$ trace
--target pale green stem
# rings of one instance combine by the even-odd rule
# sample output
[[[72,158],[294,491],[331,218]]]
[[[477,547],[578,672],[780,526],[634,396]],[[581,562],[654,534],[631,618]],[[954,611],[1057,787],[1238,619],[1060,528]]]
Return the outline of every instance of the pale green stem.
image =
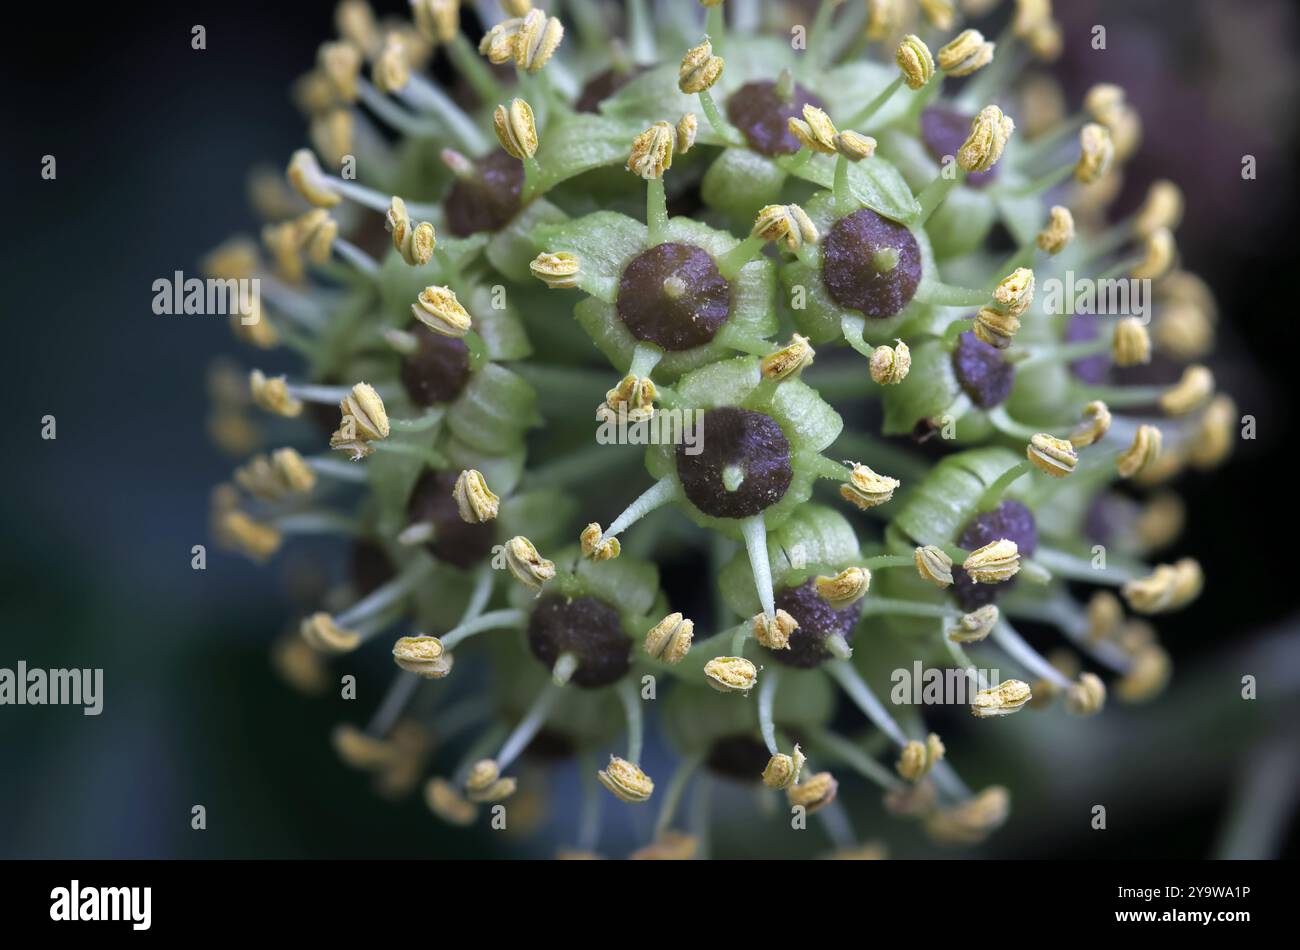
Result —
[[[961,612],[956,609],[939,605],[876,597],[868,597],[862,601],[862,615],[888,614],[902,616],[926,617],[944,619],[953,619],[961,616]],[[910,556],[907,560],[912,563]]]
[[[353,463],[326,456],[314,456],[306,459],[307,465],[319,475],[343,481],[358,483],[368,482],[369,476],[364,466],[359,466]]]
[[[452,41],[445,46],[448,55],[459,73],[464,76],[480,100],[482,104],[487,105],[504,101],[504,91],[491,70],[464,34],[458,31]]]
[[[916,295],[918,300],[931,305],[942,306],[978,307],[991,302],[988,290],[968,288],[931,281]]]
[[[408,83],[399,93],[399,97],[409,105],[427,114],[435,116],[443,122],[458,145],[470,154],[481,154],[489,149],[488,141],[471,118],[442,90],[433,83],[413,72]]]
[[[1072,175],[1075,167],[1075,163],[1069,163],[1025,184],[1014,187],[1010,186],[998,189],[998,193],[1010,197],[1023,197],[1041,194],[1060,184]]]
[[[977,502],[976,510],[981,513],[987,512],[997,508],[1007,490],[1016,480],[1033,471],[1034,465],[1026,459],[1008,469],[993,482],[982,494]]]
[[[348,264],[354,267],[364,275],[372,278],[379,273],[380,266],[376,260],[363,250],[344,238],[336,237],[332,245],[333,251]]]
[[[358,77],[357,91],[359,100],[385,124],[405,136],[413,139],[432,138],[442,130],[442,124],[432,122],[421,116],[414,115],[381,92],[363,77]]]
[[[330,534],[351,535],[357,532],[358,524],[355,519],[332,512],[299,512],[270,519],[268,523],[282,534],[310,535],[315,534]]]
[[[728,144],[739,147],[743,147],[745,143],[739,132],[723,116],[709,90],[703,90],[698,93],[699,102],[707,120],[718,136]]]
[[[736,626],[731,636],[730,651],[729,655],[743,658],[745,645],[751,634],[751,623],[747,621]]]
[[[809,53],[814,53],[820,56],[822,43],[830,33],[835,10],[842,0],[821,0],[813,21],[808,31],[807,44]],[[824,62],[829,63],[834,61],[828,58]]]
[[[705,31],[709,38],[713,47],[715,55],[721,55],[726,42],[725,13],[725,6],[722,2],[707,9],[706,16]]]
[[[628,733],[628,746],[627,761],[639,766],[642,754],[644,734],[644,722],[641,700],[634,681],[625,677],[619,684],[618,693],[624,709]]]
[[[921,192],[916,198],[921,208],[910,223],[919,228],[924,225],[943,202],[953,188],[962,183],[966,176],[966,172],[958,167],[956,175],[950,178],[944,176],[942,172],[928,185]]]
[[[904,85],[904,78],[900,75],[887,85],[882,91],[857,113],[848,120],[844,127],[851,129],[863,129],[875,114]]]
[[[781,671],[778,666],[766,671],[757,696],[757,708],[761,734],[769,752],[773,755],[777,755],[779,751],[776,738],[774,718],[774,704],[776,692],[781,678]]]
[[[875,761],[853,742],[823,727],[815,727],[808,733],[813,746],[848,766],[870,781],[887,790],[903,788],[906,784],[888,768]]]
[[[648,232],[647,244],[652,247],[662,243],[666,240],[666,234],[668,219],[665,190],[663,181],[661,177],[654,177],[646,179],[647,189],[647,203],[646,220]]]
[[[849,184],[848,176],[849,160],[845,155],[838,155],[835,164],[832,189],[835,210],[837,215],[842,215],[847,213],[852,209],[853,199]]]
[[[850,347],[860,354],[870,359],[873,351],[873,345],[864,339],[865,318],[845,314],[841,319],[841,328],[842,334]],[[860,379],[867,380],[871,379],[869,373],[863,373],[859,367],[856,371]]]
[[[587,751],[578,756],[582,790],[577,840],[578,848],[587,851],[594,851],[599,839],[601,805],[604,797],[597,775],[598,769],[594,756]]]
[[[682,757],[670,781],[662,802],[655,826],[655,835],[656,839],[670,828],[682,796],[692,777],[705,758],[706,752],[701,751]]]
[[[552,682],[557,686],[567,686],[572,677],[577,670],[580,662],[575,654],[568,652],[560,654],[552,668]]]
[[[653,30],[646,6],[645,0],[627,0],[628,12],[628,27],[630,51],[635,62],[642,65],[654,65],[658,58]]]
[[[1036,434],[1045,430],[1023,424],[1014,420],[1003,406],[998,406],[988,411],[987,416],[996,429],[1004,434],[1014,438],[1029,440]]]
[[[1019,664],[1038,677],[1050,681],[1060,688],[1069,690],[1073,683],[1039,654],[1004,620],[999,620],[992,632],[992,639]]]
[[[767,240],[757,235],[751,235],[721,256],[716,261],[719,272],[729,281],[735,280],[744,266],[759,255]]]
[[[913,555],[877,555],[864,560],[861,565],[869,570],[876,570],[889,567],[915,567],[915,561]]]
[[[763,513],[760,513],[741,520],[740,527],[745,543],[757,594],[764,613],[769,620],[775,617],[774,597],[770,563],[768,559],[766,526]]]
[[[899,747],[906,745],[907,739],[900,728],[858,672],[849,662],[842,660],[832,660],[825,664],[825,668],[859,709],[884,733]]]
[[[628,372],[629,375],[640,377],[649,377],[665,354],[662,348],[653,343],[639,342],[634,349]]]
[[[1085,386],[1081,385],[1074,388],[1084,400],[1100,400],[1105,402],[1112,408],[1127,408],[1144,406],[1157,403],[1170,387],[1164,386]]]
[[[535,156],[525,156],[522,161],[524,173],[524,182],[521,193],[521,202],[525,203],[533,197],[540,186],[543,173],[540,165]]]
[[[489,755],[490,751],[498,746],[502,739],[507,733],[507,727],[503,724],[495,724],[472,744],[453,772],[455,784],[463,785],[475,763]]]
[[[434,563],[426,558],[420,558],[404,571],[357,602],[335,618],[336,625],[345,629],[351,627],[364,618],[376,614],[393,605],[412,592],[415,588],[432,574]]]
[[[677,489],[671,476],[665,476],[649,488],[623,511],[603,534],[600,540],[601,544],[616,536],[645,516],[676,499]]]
[[[367,731],[371,736],[384,737],[393,726],[423,680],[419,675],[402,670],[395,677],[367,727]]]
[[[561,693],[560,688],[549,682],[543,688],[525,717],[516,727],[503,744],[496,758],[499,768],[504,770],[517,759],[544,724],[551,710]]]
[[[458,625],[441,638],[445,651],[451,651],[461,642],[478,633],[494,629],[511,628],[522,628],[528,621],[528,612],[521,609],[503,609],[485,613]]]
[[[1103,568],[1095,567],[1090,560],[1078,557],[1056,549],[1040,547],[1035,551],[1035,559],[1053,573],[1066,578],[1100,585],[1119,586],[1136,579],[1135,573],[1127,569],[1107,567]]]

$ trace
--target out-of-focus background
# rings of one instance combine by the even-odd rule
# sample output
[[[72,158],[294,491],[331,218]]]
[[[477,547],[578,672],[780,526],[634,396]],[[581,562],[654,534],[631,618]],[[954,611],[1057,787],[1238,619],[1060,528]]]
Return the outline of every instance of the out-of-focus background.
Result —
[[[70,707],[0,707],[0,857],[257,856],[489,856],[551,854],[556,839],[449,830],[431,819],[416,795],[396,805],[376,797],[365,777],[342,767],[329,746],[330,725],[362,718],[340,698],[302,699],[272,674],[267,649],[296,609],[284,589],[294,552],[265,570],[214,550],[207,533],[208,490],[231,466],[207,441],[205,371],[214,356],[238,352],[223,319],[153,315],[151,282],[178,269],[197,276],[199,258],[228,235],[257,226],[244,198],[250,166],[281,166],[306,135],[288,90],[332,30],[332,3],[200,2],[178,5],[111,4],[76,11],[36,6],[22,29],[4,30],[3,231],[4,397],[9,453],[2,473],[0,666],[104,667],[105,713],[93,719]],[[1146,137],[1117,210],[1134,207],[1153,178],[1173,178],[1189,197],[1178,241],[1185,265],[1208,279],[1224,312],[1216,371],[1260,431],[1225,470],[1184,480],[1192,521],[1180,548],[1202,559],[1210,583],[1194,610],[1160,626],[1176,665],[1172,690],[1154,706],[1114,708],[1063,735],[1023,715],[994,735],[955,717],[943,730],[974,782],[997,779],[1015,790],[1016,818],[979,853],[998,856],[1117,857],[1295,853],[1300,721],[1300,607],[1292,578],[1299,536],[1288,440],[1295,438],[1295,156],[1300,76],[1296,7],[1287,0],[1073,0],[1056,3],[1067,41],[1058,72],[1074,102],[1094,81],[1120,82],[1145,120]],[[861,796],[853,817],[863,837],[908,836]],[[1259,701],[1232,705],[1214,699],[1248,672],[1259,678]],[[1110,829],[1101,834],[1061,814],[1084,814],[1093,802],[1107,803]],[[719,833],[736,854],[773,852],[724,822]],[[383,658],[357,670],[363,691],[387,681]],[[1108,49],[1093,52],[1086,41],[1093,23],[1107,26]],[[209,569],[191,571],[190,548],[209,543]],[[1238,171],[1243,154],[1257,157],[1258,180],[1243,181]],[[207,807],[208,831],[190,830],[191,805]],[[57,417],[57,441],[38,438],[43,415]],[[207,27],[207,50],[190,49],[192,25]],[[39,178],[44,154],[57,157],[57,180]],[[562,775],[553,794],[571,794],[572,775]]]

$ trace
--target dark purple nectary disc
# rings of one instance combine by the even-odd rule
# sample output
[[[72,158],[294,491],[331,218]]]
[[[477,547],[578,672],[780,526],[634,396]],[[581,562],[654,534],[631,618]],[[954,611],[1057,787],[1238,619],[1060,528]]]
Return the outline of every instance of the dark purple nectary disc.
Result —
[[[735,734],[717,739],[710,746],[705,763],[712,772],[721,776],[739,781],[758,782],[768,762],[770,754],[764,744],[752,735]]]
[[[433,539],[426,544],[427,549],[440,560],[460,568],[468,568],[488,555],[494,543],[496,534],[492,523],[469,524],[462,520],[452,493],[457,476],[450,472],[438,472],[430,469],[425,471],[413,488],[407,506],[408,524],[427,523],[433,525]]]
[[[574,110],[578,112],[595,113],[599,111],[599,105],[648,68],[641,65],[633,65],[623,69],[612,68],[596,74],[584,84],[574,105]]]
[[[977,407],[986,409],[995,407],[1003,403],[1009,396],[1015,380],[1015,366],[1006,361],[1001,351],[977,338],[973,332],[967,331],[959,336],[952,358],[954,373],[963,390]]]
[[[732,94],[727,103],[728,120],[741,131],[751,148],[763,155],[772,156],[794,154],[800,149],[800,142],[788,131],[789,118],[801,118],[803,106],[807,104],[824,109],[824,102],[803,86],[795,84],[790,98],[782,98],[777,91],[777,83],[770,81],[755,81],[743,85]]]
[[[1111,364],[1108,354],[1100,353],[1070,362],[1070,367],[1075,376],[1083,382],[1094,385],[1105,383]],[[1097,339],[1101,329],[1101,317],[1089,314],[1072,314],[1066,322],[1064,337],[1065,343],[1085,343]]]
[[[792,480],[791,449],[777,422],[763,413],[732,407],[707,410],[702,420],[701,451],[695,455],[687,454],[685,443],[677,445],[677,470],[687,498],[706,515],[722,518],[743,518],[760,513],[783,498]],[[735,490],[727,490],[724,475],[733,465],[743,477]]]
[[[505,227],[520,209],[524,178],[522,162],[502,151],[498,150],[475,162],[478,173],[477,179],[457,179],[446,199],[447,229],[456,237],[466,237],[479,232],[496,232]]]
[[[931,158],[941,164],[947,156],[955,156],[970,134],[972,117],[960,111],[942,106],[932,106],[923,111],[920,122],[921,138]],[[967,186],[978,189],[984,187],[997,177],[997,165],[986,171],[969,173],[964,181]]]
[[[730,286],[709,254],[699,247],[676,243],[664,243],[644,251],[631,260],[621,275],[617,304],[618,315],[635,338],[654,343],[672,352],[689,349],[709,343],[730,315]]]
[[[1006,499],[993,511],[978,515],[965,526],[958,540],[958,545],[969,552],[1004,538],[1015,542],[1022,556],[1032,556],[1037,546],[1036,520],[1030,509],[1021,502],[1013,499]],[[994,602],[999,594],[1016,582],[1015,578],[996,584],[976,584],[966,571],[958,566],[954,570],[954,593],[963,610],[970,611]]]
[[[530,650],[548,668],[552,668],[561,655],[568,652],[579,662],[571,680],[575,685],[586,688],[596,688],[614,683],[626,673],[630,665],[631,641],[624,631],[618,614],[612,607],[595,597],[585,596],[569,599],[561,595],[544,595],[533,608],[527,633]]]
[[[837,634],[850,642],[861,612],[860,603],[838,610],[834,609],[817,593],[814,580],[810,579],[799,587],[782,590],[776,594],[775,607],[787,611],[800,625],[790,636],[788,650],[766,650],[776,660],[787,665],[802,668],[813,668],[833,656],[824,646],[825,638]]]
[[[425,407],[450,401],[461,393],[469,377],[470,364],[468,347],[462,340],[435,333],[420,323],[409,330],[417,341],[417,351],[401,359],[400,376],[404,389],[414,404]]]
[[[822,278],[831,296],[839,306],[860,311],[866,317],[876,319],[891,317],[903,310],[913,298],[921,277],[921,253],[915,237],[905,226],[885,218],[870,209],[861,209],[838,220],[822,242]]]

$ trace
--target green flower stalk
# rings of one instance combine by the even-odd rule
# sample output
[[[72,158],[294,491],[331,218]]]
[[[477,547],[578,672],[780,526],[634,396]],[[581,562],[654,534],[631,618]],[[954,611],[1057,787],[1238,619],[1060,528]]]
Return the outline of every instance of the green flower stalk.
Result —
[[[1011,30],[992,43],[950,3],[820,4],[806,50],[762,29],[751,5],[675,2],[653,19],[645,3],[629,3],[625,40],[612,36],[612,4],[574,3],[560,17],[520,0],[474,46],[457,0],[413,0],[412,23],[377,23],[365,0],[343,0],[338,31],[296,90],[313,146],[293,154],[284,181],[258,180],[263,250],[244,238],[221,246],[204,264],[213,277],[259,280],[265,296],[232,326],[264,366],[283,348],[301,367],[282,376],[220,368],[212,378],[214,438],[245,461],[212,495],[214,537],[261,562],[314,533],[342,536],[352,548],[350,578],[321,594],[272,655],[290,683],[319,692],[332,657],[387,643],[397,670],[368,724],[335,730],[339,755],[394,796],[418,787],[435,816],[460,827],[534,792],[556,759],[580,763],[585,792],[571,805],[579,831],[564,857],[599,852],[610,809],[648,807],[655,816],[635,858],[687,858],[713,854],[708,805],[716,781],[750,783],[767,803],[743,820],[760,823],[818,814],[817,850],[878,858],[888,825],[861,840],[844,805],[877,788],[891,817],[918,820],[938,842],[975,846],[1014,815],[1008,788],[969,789],[958,774],[965,757],[885,688],[893,673],[921,666],[953,673],[973,717],[1103,713],[1108,693],[1128,703],[1153,700],[1170,676],[1171,660],[1146,620],[1192,603],[1206,581],[1193,557],[1147,563],[1175,545],[1188,512],[1168,484],[1184,467],[1213,468],[1230,455],[1237,412],[1208,367],[1216,309],[1206,287],[1176,264],[1183,194],[1163,180],[1130,218],[1104,223],[1115,175],[1138,145],[1141,123],[1116,86],[1096,86],[1075,116],[1053,108],[1042,78],[1020,82],[1023,51],[1050,61],[1065,40],[1046,3],[1019,4]],[[1081,276],[1154,284],[1155,319],[1091,317],[1055,293]],[[658,567],[684,552],[700,571],[689,617],[683,587]],[[425,74],[435,49],[461,74],[467,95],[452,97]],[[1015,629],[1022,620],[1054,628],[1065,651],[1042,655]],[[678,764],[660,776],[646,770],[668,752]],[[1011,249],[991,247],[995,225],[1011,237]]]

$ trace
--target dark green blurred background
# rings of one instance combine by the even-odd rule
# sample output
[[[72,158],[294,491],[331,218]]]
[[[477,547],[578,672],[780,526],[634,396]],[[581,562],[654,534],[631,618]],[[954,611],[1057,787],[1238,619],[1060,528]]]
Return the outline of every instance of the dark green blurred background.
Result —
[[[190,547],[207,538],[207,492],[231,467],[206,439],[204,373],[213,355],[238,351],[222,318],[154,316],[151,282],[178,269],[197,275],[199,257],[230,234],[256,226],[243,198],[248,167],[260,162],[280,166],[306,135],[287,90],[331,30],[332,4],[226,1],[164,5],[119,4],[75,12],[51,4],[33,8],[27,25],[4,31],[3,191],[6,461],[1,499],[3,603],[0,666],[105,667],[105,713],[92,719],[75,708],[0,708],[0,857],[183,856],[481,856],[551,853],[556,840],[443,829],[416,799],[391,805],[338,762],[327,741],[331,724],[364,717],[338,698],[306,700],[272,674],[266,647],[291,619],[280,560],[269,571],[212,550],[207,572],[190,570]],[[1281,799],[1280,815],[1296,803],[1300,668],[1292,544],[1299,542],[1290,467],[1295,401],[1294,260],[1298,29],[1293,5],[1283,1],[1071,2],[1056,5],[1071,37],[1106,23],[1111,48],[1086,58],[1072,41],[1060,70],[1074,96],[1101,79],[1122,83],[1146,120],[1146,144],[1129,172],[1129,207],[1153,177],[1173,177],[1190,197],[1179,239],[1185,263],[1211,281],[1226,316],[1217,373],[1260,430],[1227,470],[1186,482],[1193,522],[1181,549],[1203,560],[1210,585],[1195,610],[1161,626],[1177,667],[1172,691],[1154,707],[1114,708],[1065,734],[1025,715],[995,731],[971,728],[967,716],[938,724],[973,781],[999,779],[1015,791],[1016,817],[983,853],[1012,856],[1208,856],[1221,847],[1228,815],[1241,812],[1267,826],[1262,850],[1295,852],[1296,826],[1269,816],[1257,793]],[[911,850],[915,835],[867,805],[853,817],[860,833]],[[759,855],[781,850],[722,823],[719,850]],[[572,825],[572,768],[550,783],[562,833]],[[1259,676],[1261,699],[1252,706],[1219,700],[1245,672]],[[1096,834],[1079,816],[1095,801],[1108,803],[1111,830]],[[1244,153],[1258,156],[1259,180],[1244,183],[1235,172]],[[387,672],[359,677],[368,713]],[[207,806],[208,831],[190,831],[191,805]],[[40,180],[41,155],[57,156],[58,180]],[[208,50],[190,50],[190,27],[207,26]],[[57,416],[58,441],[40,440],[40,418]],[[606,851],[631,843],[631,827],[617,827]]]

